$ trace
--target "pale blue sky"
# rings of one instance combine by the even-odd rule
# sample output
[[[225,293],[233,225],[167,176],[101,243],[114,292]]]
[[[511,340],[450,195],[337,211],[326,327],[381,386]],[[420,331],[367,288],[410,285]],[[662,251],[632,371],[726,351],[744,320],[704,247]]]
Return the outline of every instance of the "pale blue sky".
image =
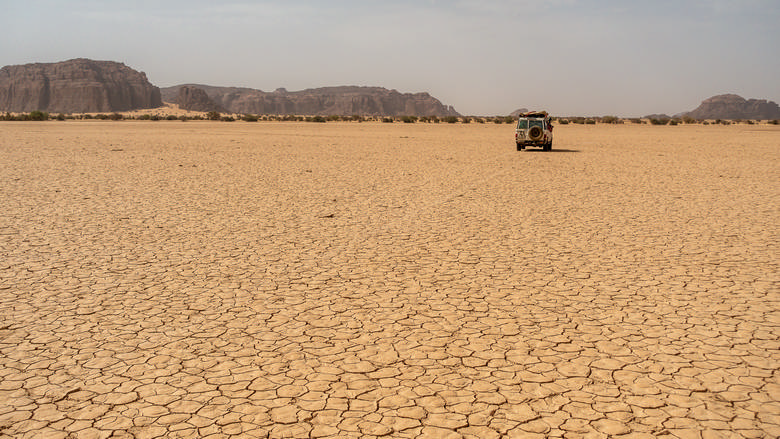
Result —
[[[118,61],[145,72],[153,84],[163,87],[188,82],[257,88],[268,91],[281,87],[292,90],[337,85],[376,85],[408,92],[427,91],[463,114],[485,115],[506,114],[520,107],[546,109],[556,115],[605,115],[636,116],[692,110],[704,99],[716,94],[735,93],[744,97],[780,100],[780,0],[646,0],[641,2],[602,0],[461,0],[381,1],[365,0],[302,1],[226,1],[0,0],[0,65],[61,61],[78,57]]]

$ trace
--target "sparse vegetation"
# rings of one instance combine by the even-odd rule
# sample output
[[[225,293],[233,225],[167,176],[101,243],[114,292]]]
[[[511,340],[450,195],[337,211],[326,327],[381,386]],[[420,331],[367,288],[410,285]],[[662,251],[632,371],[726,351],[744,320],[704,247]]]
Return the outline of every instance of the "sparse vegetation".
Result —
[[[383,119],[382,117],[382,122],[385,123],[393,123],[394,121],[394,119],[390,117],[384,117]]]
[[[651,117],[650,122],[652,125],[666,125],[668,124],[670,120],[665,118],[652,118]]]
[[[219,112],[215,111],[211,111],[206,114],[206,118],[209,120],[214,121],[220,120],[221,116],[221,115]]]
[[[618,117],[609,115],[610,116],[603,116],[600,121],[601,123],[608,124],[616,124],[620,122],[620,120]]]
[[[415,116],[411,116],[403,115],[405,116],[401,116],[400,119],[403,123],[413,123],[417,122],[418,118]]]
[[[774,120],[767,121],[769,122],[767,123],[774,125],[778,125],[780,122],[776,119]]]
[[[596,123],[597,122],[593,119],[586,119],[584,122],[585,124],[590,125],[595,125]]]
[[[458,122],[458,117],[454,116],[447,116],[443,119],[444,121],[444,122],[453,124],[457,122]]]
[[[259,116],[251,114],[244,114],[241,119],[246,122],[256,122],[259,120]]]

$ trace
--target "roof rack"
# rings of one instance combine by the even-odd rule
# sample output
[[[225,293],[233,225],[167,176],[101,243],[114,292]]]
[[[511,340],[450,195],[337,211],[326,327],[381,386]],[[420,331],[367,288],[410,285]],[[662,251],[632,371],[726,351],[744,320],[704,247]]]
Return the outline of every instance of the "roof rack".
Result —
[[[548,113],[545,111],[529,111],[531,112],[522,113],[517,116],[521,117],[548,117]]]

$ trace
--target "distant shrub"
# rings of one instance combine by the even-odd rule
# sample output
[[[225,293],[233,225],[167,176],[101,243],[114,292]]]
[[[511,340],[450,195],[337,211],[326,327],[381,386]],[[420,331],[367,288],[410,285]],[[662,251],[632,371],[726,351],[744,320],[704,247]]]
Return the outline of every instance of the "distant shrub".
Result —
[[[123,120],[124,118],[125,117],[121,114],[115,112],[107,116],[107,118],[114,121]]]
[[[562,125],[566,125],[570,123],[568,119],[560,119],[559,118],[558,123]]]
[[[218,120],[225,122],[231,122],[235,121],[235,118],[231,116],[223,116]]]
[[[447,116],[443,118],[444,122],[452,124],[458,122],[458,117],[454,116]]]
[[[61,113],[60,113],[56,116],[56,120],[61,121],[67,120],[65,114]]]
[[[101,113],[95,115],[95,119],[104,120],[105,120],[109,119],[109,115]]]
[[[150,120],[154,121],[158,121],[162,120],[162,117],[159,115],[156,114],[152,115]]]
[[[611,116],[604,116],[600,119],[601,123],[610,124],[617,124],[620,120],[618,117],[609,115]]]
[[[437,116],[433,115],[432,114],[429,118],[430,122],[437,123],[441,122],[440,121],[440,120]]]
[[[383,123],[393,123],[394,121],[394,119],[390,117],[383,117],[382,120]]]
[[[669,121],[669,125],[674,126],[678,125],[678,121],[674,119],[673,119]]]
[[[139,120],[151,120],[151,118],[152,118],[150,114],[143,114],[138,117]]]
[[[690,116],[686,116],[688,115],[682,117],[682,122],[686,124],[692,124],[697,122],[697,120]]]
[[[485,123],[485,120],[482,118],[480,117],[476,117],[473,119],[476,123],[483,124]]]
[[[774,120],[767,121],[769,122],[767,123],[774,125],[778,125],[780,122],[776,119]]]
[[[29,120],[36,121],[43,121],[48,120],[48,114],[44,112],[36,110],[29,113]]]
[[[318,116],[308,117],[307,116],[306,121],[309,122],[324,123],[328,120],[325,117],[317,115]]]
[[[754,125],[754,121],[749,119],[745,121],[746,123],[746,124],[750,125]]]
[[[596,123],[597,122],[593,119],[586,119],[584,123],[588,125],[595,125]]]
[[[182,115],[178,117],[178,121],[179,120],[184,122],[190,120],[190,118],[189,117],[185,115]]]
[[[327,121],[339,121],[342,119],[340,115],[331,115],[327,116]]]
[[[241,119],[246,122],[256,122],[259,120],[259,116],[251,114],[244,114]]]
[[[461,118],[461,122],[465,124],[467,124],[471,122],[471,117],[465,116]]]
[[[413,123],[417,122],[418,118],[416,116],[412,116],[404,115],[405,116],[401,116],[400,119],[403,123]]]
[[[665,125],[669,123],[669,119],[661,118],[652,118],[651,117],[650,122],[652,125]]]
[[[219,112],[215,111],[211,111],[206,114],[206,118],[209,120],[213,121],[217,121],[221,119],[221,115]]]

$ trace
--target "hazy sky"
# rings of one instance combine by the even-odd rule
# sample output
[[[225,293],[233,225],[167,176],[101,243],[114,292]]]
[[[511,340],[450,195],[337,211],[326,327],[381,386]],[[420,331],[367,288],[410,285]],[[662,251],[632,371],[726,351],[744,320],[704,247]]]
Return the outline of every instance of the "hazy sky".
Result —
[[[518,108],[545,109],[557,115],[601,115],[638,116],[654,113],[675,113],[694,109],[705,97],[732,92],[747,98],[780,99],[780,0],[646,0],[642,1],[584,0],[431,0],[231,1],[172,0],[156,1],[72,0],[68,1],[0,0],[0,65],[61,61],[77,57],[118,61],[145,72],[152,83],[161,87],[184,83],[250,87],[270,91],[282,86],[291,91],[333,85],[377,85],[405,92],[426,91],[465,115],[504,115]]]

